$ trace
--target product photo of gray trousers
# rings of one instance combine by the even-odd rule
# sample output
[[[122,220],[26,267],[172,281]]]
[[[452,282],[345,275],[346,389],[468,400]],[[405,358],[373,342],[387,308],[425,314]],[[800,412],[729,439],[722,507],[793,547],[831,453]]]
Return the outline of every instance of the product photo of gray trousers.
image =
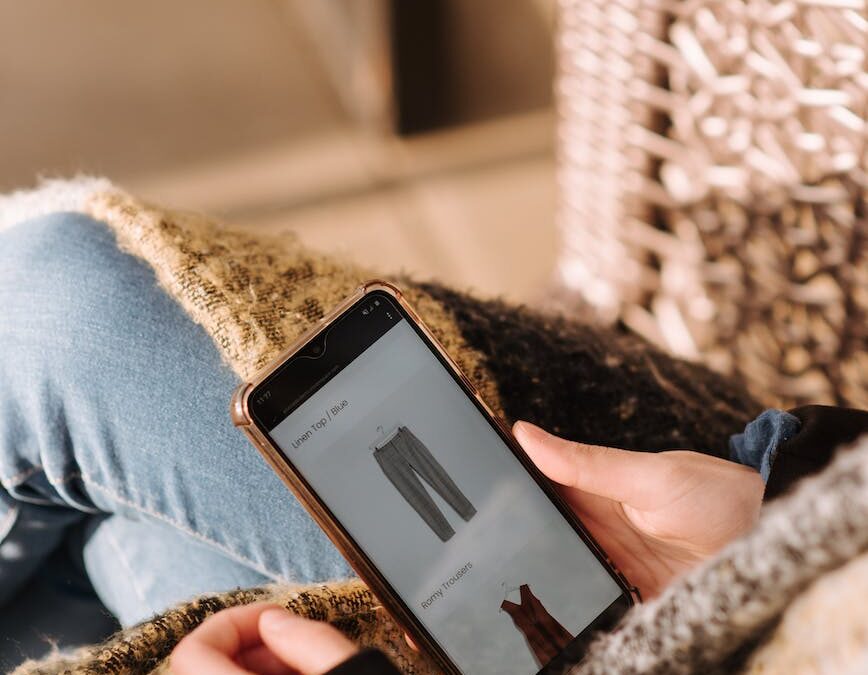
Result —
[[[403,497],[444,543],[454,535],[455,531],[420,480],[421,476],[465,521],[469,521],[477,511],[426,446],[406,427],[400,426],[391,438],[374,451],[374,456],[383,472]]]

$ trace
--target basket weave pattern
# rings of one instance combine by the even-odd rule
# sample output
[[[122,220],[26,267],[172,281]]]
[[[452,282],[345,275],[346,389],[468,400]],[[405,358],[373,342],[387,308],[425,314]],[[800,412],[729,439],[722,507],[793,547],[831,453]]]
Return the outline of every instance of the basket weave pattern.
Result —
[[[868,8],[864,0],[701,0],[685,2],[561,0],[558,43],[561,209],[565,248],[560,267],[563,283],[577,291],[608,320],[618,320],[679,356],[701,360],[719,370],[739,373],[767,403],[829,402],[868,407],[868,109]]]

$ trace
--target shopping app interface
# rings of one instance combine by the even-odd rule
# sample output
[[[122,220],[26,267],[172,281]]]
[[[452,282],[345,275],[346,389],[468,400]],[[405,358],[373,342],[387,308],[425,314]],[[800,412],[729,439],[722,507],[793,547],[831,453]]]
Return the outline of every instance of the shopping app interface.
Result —
[[[620,589],[409,324],[402,319],[269,432],[272,438],[463,673],[478,675],[498,673],[534,674],[622,594]]]

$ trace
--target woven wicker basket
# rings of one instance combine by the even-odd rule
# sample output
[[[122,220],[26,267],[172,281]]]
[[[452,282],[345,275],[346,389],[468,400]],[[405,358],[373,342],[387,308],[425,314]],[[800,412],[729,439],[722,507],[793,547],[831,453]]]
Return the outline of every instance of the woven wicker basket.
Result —
[[[700,0],[681,2],[630,0],[559,0],[558,83],[561,203],[560,218],[565,246],[559,269],[562,283],[583,296],[606,320],[619,320],[669,351],[742,376],[764,401],[783,405],[809,401],[868,407],[868,67],[868,11],[865,0]]]

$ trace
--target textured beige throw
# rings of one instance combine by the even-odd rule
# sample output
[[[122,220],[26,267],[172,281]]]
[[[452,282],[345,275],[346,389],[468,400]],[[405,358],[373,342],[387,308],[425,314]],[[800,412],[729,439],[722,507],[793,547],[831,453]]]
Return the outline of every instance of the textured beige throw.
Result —
[[[866,566],[858,562],[868,547],[868,443],[864,442],[823,473],[768,509],[756,530],[674,584],[660,598],[632,611],[617,631],[600,637],[575,673],[825,673],[816,664],[834,663],[838,673],[855,673],[855,659],[864,652],[868,624],[862,605],[840,597],[848,586],[862,587]],[[691,447],[723,455],[728,434],[738,430],[761,408],[739,385],[694,365],[672,359],[631,334],[541,315],[494,301],[484,302],[440,286],[399,280],[412,302],[499,414],[529,419],[573,438],[610,445],[656,450],[668,447]],[[0,198],[0,227],[59,209],[83,211],[103,221],[116,233],[120,247],[150,263],[161,285],[212,337],[225,358],[243,378],[250,376],[367,276],[366,272],[302,249],[294,239],[223,226],[200,215],[178,213],[144,204],[102,180],[52,184],[37,193]],[[195,599],[121,632],[105,643],[21,666],[15,675],[43,673],[149,673],[164,670],[174,645],[208,616],[225,607],[263,600],[275,601],[301,615],[333,623],[360,644],[380,646],[407,675],[435,673],[429,661],[408,648],[398,628],[360,580],[349,580],[312,586],[274,586],[233,591]],[[827,651],[838,638],[827,632],[842,625],[852,627],[844,636],[847,658],[832,660]],[[826,621],[817,609],[840,606],[835,623]]]

